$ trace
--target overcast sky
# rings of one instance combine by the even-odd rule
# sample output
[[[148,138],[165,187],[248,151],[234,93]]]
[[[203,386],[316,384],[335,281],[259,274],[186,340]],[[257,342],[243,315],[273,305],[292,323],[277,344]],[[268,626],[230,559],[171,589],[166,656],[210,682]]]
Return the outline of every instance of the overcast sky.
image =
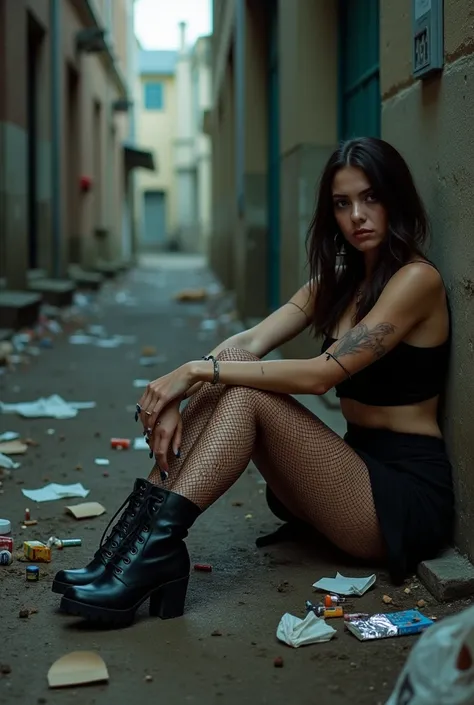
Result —
[[[183,20],[187,22],[187,41],[191,46],[199,36],[209,34],[211,30],[211,0],[135,0],[135,32],[138,39],[144,49],[178,49],[179,39],[178,23]]]

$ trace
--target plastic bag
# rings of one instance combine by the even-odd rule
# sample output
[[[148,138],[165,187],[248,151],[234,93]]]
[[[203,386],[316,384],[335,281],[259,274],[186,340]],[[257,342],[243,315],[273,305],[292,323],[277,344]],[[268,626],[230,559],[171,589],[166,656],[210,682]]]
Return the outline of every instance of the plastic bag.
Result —
[[[430,628],[422,635],[413,649],[399,677],[395,688],[386,705],[472,705],[474,701],[474,606],[456,615],[444,619]]]

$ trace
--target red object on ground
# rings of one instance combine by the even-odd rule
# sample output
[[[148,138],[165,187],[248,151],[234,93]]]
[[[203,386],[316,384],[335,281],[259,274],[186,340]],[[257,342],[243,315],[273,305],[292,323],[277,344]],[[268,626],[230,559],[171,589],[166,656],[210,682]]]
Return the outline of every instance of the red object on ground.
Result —
[[[111,448],[116,449],[129,449],[131,443],[130,439],[120,438],[111,438]]]
[[[31,519],[30,512],[30,511],[27,507],[25,510],[25,518],[24,516],[25,521],[29,521]]]
[[[13,538],[8,536],[0,535],[0,550],[7,550],[11,552],[13,552]]]
[[[205,572],[212,572],[212,565],[208,564],[195,564],[194,566],[194,570],[196,571]]]

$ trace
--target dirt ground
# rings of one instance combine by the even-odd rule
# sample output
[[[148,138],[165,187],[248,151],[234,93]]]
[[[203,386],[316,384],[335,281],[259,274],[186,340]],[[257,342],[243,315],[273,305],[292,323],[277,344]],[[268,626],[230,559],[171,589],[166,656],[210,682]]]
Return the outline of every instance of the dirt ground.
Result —
[[[59,421],[51,419],[26,420],[12,414],[0,417],[0,431],[15,431],[40,443],[19,458],[22,466],[3,477],[0,516],[12,520],[17,550],[25,539],[47,540],[50,535],[82,538],[82,547],[54,551],[51,564],[42,564],[39,583],[26,584],[24,563],[16,559],[12,565],[0,567],[1,703],[68,703],[125,705],[133,701],[204,705],[233,704],[366,705],[384,704],[417,637],[408,637],[361,643],[343,629],[342,619],[330,621],[338,635],[328,643],[293,649],[276,640],[276,627],[285,611],[303,617],[306,599],[318,600],[312,584],[324,576],[378,574],[375,588],[352,603],[353,611],[380,612],[414,607],[419,599],[427,600],[423,613],[440,617],[468,606],[468,602],[439,606],[413,576],[401,589],[389,586],[386,573],[372,566],[359,566],[323,544],[283,543],[258,549],[254,539],[275,529],[281,524],[266,508],[263,480],[251,466],[234,488],[201,517],[192,530],[188,541],[192,562],[212,563],[212,573],[193,573],[184,617],[167,621],[150,618],[143,606],[132,628],[104,632],[58,612],[59,597],[51,592],[52,577],[59,568],[83,566],[94,553],[107,522],[131,489],[135,477],[146,477],[151,466],[146,451],[111,451],[108,443],[113,436],[133,438],[141,434],[133,419],[133,407],[141,393],[133,385],[134,378],[154,378],[185,361],[202,355],[227,334],[225,321],[215,329],[209,321],[217,310],[215,302],[179,304],[171,297],[183,286],[209,286],[213,278],[192,259],[168,258],[155,260],[104,287],[95,304],[84,307],[85,324],[103,324],[109,333],[136,336],[136,341],[111,349],[69,344],[67,332],[55,338],[52,349],[44,349],[31,363],[0,376],[0,399],[4,402],[26,401],[56,393],[71,401],[97,401],[96,409],[80,411],[75,419]],[[110,676],[108,684],[58,690],[48,689],[47,671],[58,657],[76,650],[97,650],[106,662]],[[59,500],[36,505],[21,495],[21,488],[38,488],[49,481],[63,483],[82,482],[90,491],[88,499],[104,503],[107,514],[81,523],[65,513],[64,506],[81,500]],[[153,345],[165,359],[152,368],[139,365],[142,346]],[[21,528],[26,505],[39,524],[26,530]],[[110,466],[104,468],[93,464],[96,457],[110,458]],[[34,609],[28,618],[18,617],[22,608]],[[383,605],[382,596],[392,596],[393,605]],[[274,658],[283,657],[283,668],[274,667]]]

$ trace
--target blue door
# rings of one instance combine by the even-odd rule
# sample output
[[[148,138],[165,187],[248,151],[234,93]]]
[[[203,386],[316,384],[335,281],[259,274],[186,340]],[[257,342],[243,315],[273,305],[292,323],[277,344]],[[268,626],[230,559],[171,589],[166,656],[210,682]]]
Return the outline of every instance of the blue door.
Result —
[[[348,139],[359,136],[380,136],[380,125],[381,107],[379,69],[379,0],[339,0],[339,139]]]
[[[274,310],[280,306],[280,151],[279,128],[279,83],[278,60],[278,5],[277,0],[271,0],[270,6],[269,29],[268,88],[268,133],[269,137],[268,148],[268,264],[267,268],[268,278],[268,306],[270,310]]]
[[[143,244],[148,247],[157,247],[162,248],[166,241],[166,194],[162,191],[144,191],[144,215]]]

